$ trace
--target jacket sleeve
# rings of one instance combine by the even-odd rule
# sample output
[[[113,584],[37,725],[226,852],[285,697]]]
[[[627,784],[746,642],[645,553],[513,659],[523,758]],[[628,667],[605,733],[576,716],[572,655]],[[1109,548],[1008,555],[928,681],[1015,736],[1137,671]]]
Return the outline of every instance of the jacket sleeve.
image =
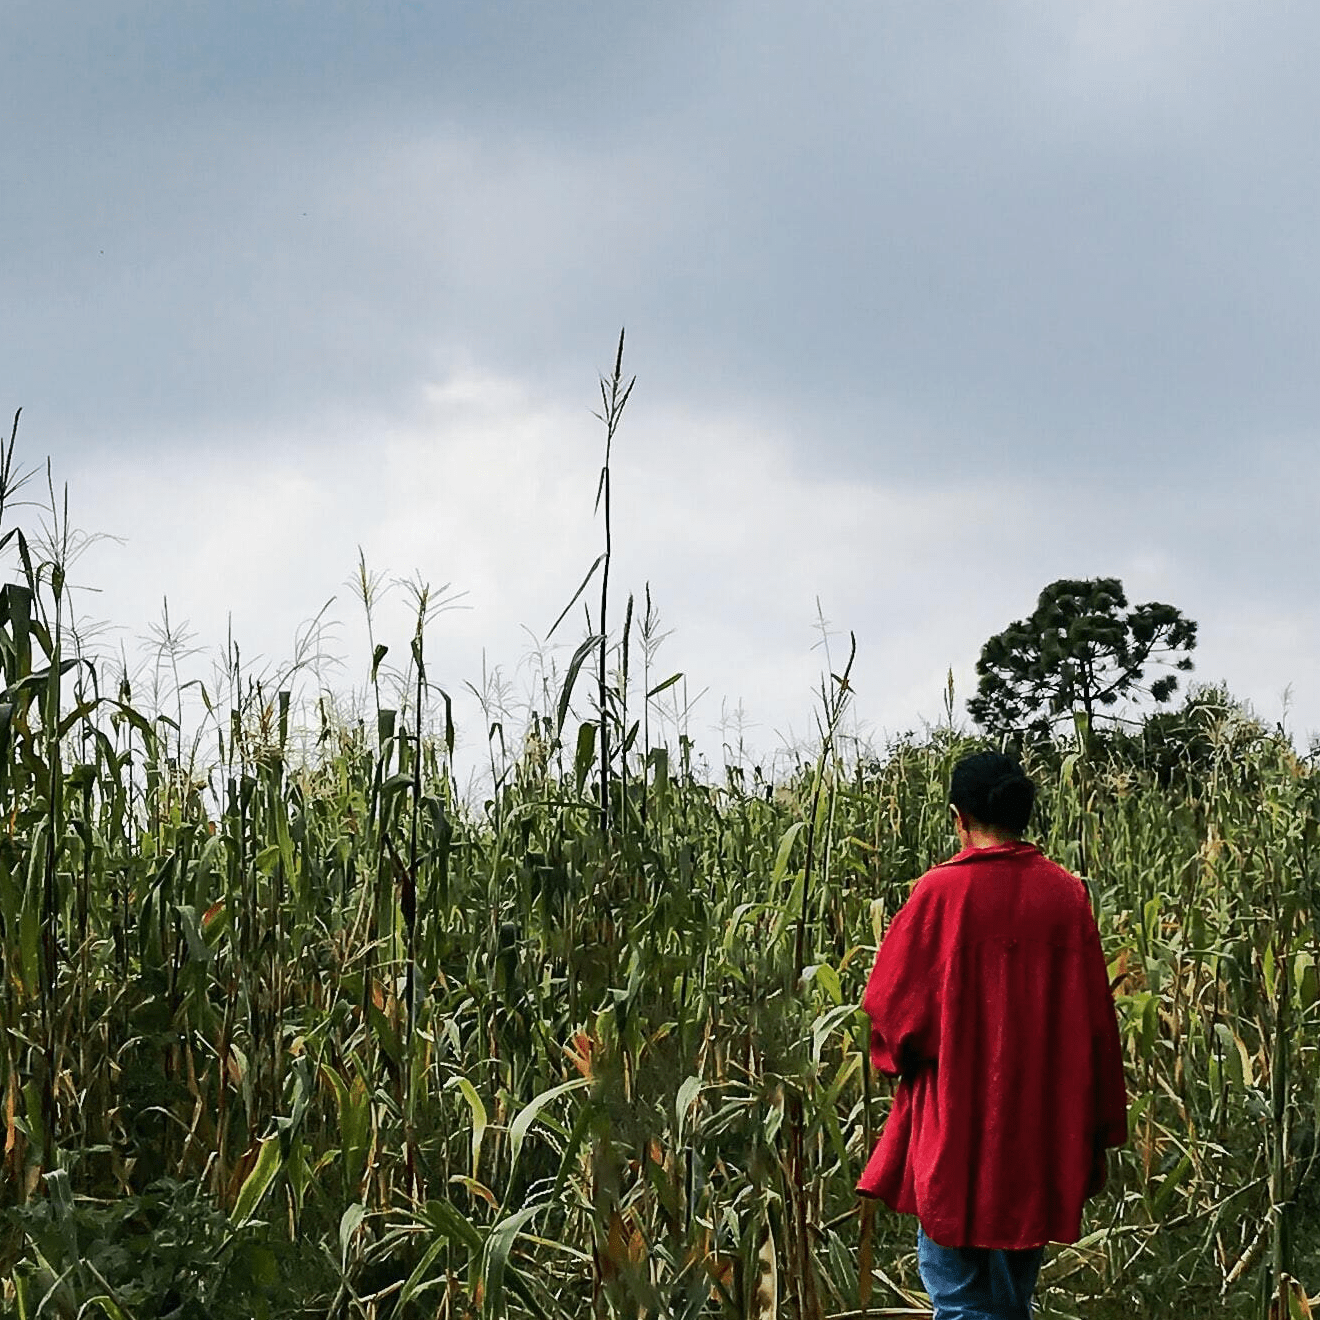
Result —
[[[1108,981],[1108,973],[1098,933],[1092,922],[1087,948],[1088,992],[1090,1001],[1093,1068],[1096,1090],[1094,1098],[1093,1163],[1090,1192],[1094,1193],[1103,1187],[1106,1175],[1105,1150],[1122,1145],[1127,1141],[1127,1099],[1123,1068],[1123,1054],[1114,1002]]]
[[[871,1059],[876,1069],[885,1075],[909,1078],[939,1056],[939,996],[936,978],[943,960],[938,955],[933,927],[931,906],[919,886],[892,922],[881,943],[861,1004],[871,1020]]]

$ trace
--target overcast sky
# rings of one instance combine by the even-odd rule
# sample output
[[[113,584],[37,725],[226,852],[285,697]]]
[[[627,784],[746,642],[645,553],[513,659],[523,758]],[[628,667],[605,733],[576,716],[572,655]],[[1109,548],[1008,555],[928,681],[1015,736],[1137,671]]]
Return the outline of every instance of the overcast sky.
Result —
[[[744,3],[254,3],[8,2],[2,22],[3,205],[0,209],[0,410],[24,409],[20,453],[69,484],[73,522],[108,534],[78,565],[86,609],[132,657],[163,601],[208,646],[232,629],[251,655],[286,656],[298,626],[330,600],[346,688],[363,680],[370,660],[348,581],[361,545],[370,566],[467,593],[432,629],[433,674],[454,692],[499,665],[516,693],[529,682],[527,661],[600,549],[592,505],[603,445],[596,380],[627,325],[626,369],[639,378],[613,453],[617,614],[648,582],[668,630],[657,667],[688,673],[695,731],[716,747],[737,706],[764,747],[807,732],[820,663],[816,611],[857,636],[857,718],[879,737],[937,719],[947,669],[966,698],[984,638],[1030,611],[1041,586],[1059,577],[1120,576],[1132,601],[1169,600],[1201,623],[1196,678],[1225,681],[1271,722],[1284,714],[1299,737],[1319,728],[1315,418],[1320,415],[1320,141],[1315,132],[1320,9],[1308,4]],[[407,649],[402,591],[381,623],[396,655]],[[561,667],[581,627],[577,616],[563,626]]]

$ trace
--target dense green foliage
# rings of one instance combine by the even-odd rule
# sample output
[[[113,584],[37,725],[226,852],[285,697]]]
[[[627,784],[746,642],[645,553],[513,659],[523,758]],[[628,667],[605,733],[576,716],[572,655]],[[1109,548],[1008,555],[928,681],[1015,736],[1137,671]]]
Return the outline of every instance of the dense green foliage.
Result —
[[[602,704],[612,728],[601,812],[597,727],[572,719],[567,675],[514,751],[493,738],[491,798],[469,808],[453,792],[451,733],[425,677],[427,594],[421,590],[404,705],[353,722],[323,706],[309,747],[296,742],[296,700],[236,678],[227,699],[208,692],[217,754],[198,772],[169,722],[143,716],[68,651],[61,562],[12,539],[21,571],[0,593],[0,806],[0,1088],[6,1112],[0,1214],[0,1311],[7,1315],[173,1317],[815,1317],[922,1313],[911,1223],[857,1202],[852,1187],[887,1107],[888,1083],[871,1075],[857,1004],[879,934],[923,868],[950,852],[946,777],[967,741],[945,728],[868,757],[840,757],[831,736],[847,694],[847,671],[826,681],[820,750],[777,783],[731,768],[717,784],[692,769],[689,742],[652,747],[621,641]],[[1320,1279],[1316,890],[1320,867],[1316,769],[1220,697],[1208,693],[1151,735],[1036,749],[1040,842],[1089,881],[1110,959],[1126,1050],[1133,1131],[1078,1245],[1051,1250],[1042,1277],[1042,1315],[1258,1316],[1277,1278]]]
[[[1118,578],[1084,580],[1059,579],[1044,588],[1032,613],[986,641],[977,664],[978,688],[967,708],[978,725],[993,733],[1032,732],[1044,738],[1063,721],[1084,714],[1088,728],[1095,727],[1096,717],[1125,698],[1147,696],[1156,703],[1166,703],[1178,688],[1177,671],[1190,672],[1198,625],[1169,604],[1150,602],[1128,609],[1126,596]],[[1160,665],[1166,672],[1152,678],[1148,670]]]

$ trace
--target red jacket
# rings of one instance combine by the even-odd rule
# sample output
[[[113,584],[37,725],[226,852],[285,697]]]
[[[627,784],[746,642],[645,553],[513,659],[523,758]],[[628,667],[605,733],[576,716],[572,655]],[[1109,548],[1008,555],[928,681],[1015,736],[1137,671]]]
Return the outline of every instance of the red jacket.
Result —
[[[1016,1249],[1078,1240],[1083,1201],[1104,1183],[1104,1149],[1126,1141],[1126,1100],[1116,1016],[1095,921],[1083,883],[1043,856],[1034,845],[1015,842],[990,848],[966,850],[923,875],[882,940],[862,1004],[872,1021],[872,1059],[879,1072],[901,1076],[885,1128],[858,1184],[859,1193],[880,1198],[898,1212],[916,1214],[929,1238],[944,1246]]]

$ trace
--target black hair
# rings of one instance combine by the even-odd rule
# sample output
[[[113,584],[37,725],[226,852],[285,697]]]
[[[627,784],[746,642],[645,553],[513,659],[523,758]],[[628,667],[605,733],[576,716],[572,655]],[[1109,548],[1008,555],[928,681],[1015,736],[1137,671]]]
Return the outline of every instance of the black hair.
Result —
[[[950,802],[964,815],[984,826],[1001,829],[1016,835],[1024,830],[1030,818],[1036,795],[1036,786],[1012,757],[994,751],[985,751],[964,756],[955,766],[951,777]]]

